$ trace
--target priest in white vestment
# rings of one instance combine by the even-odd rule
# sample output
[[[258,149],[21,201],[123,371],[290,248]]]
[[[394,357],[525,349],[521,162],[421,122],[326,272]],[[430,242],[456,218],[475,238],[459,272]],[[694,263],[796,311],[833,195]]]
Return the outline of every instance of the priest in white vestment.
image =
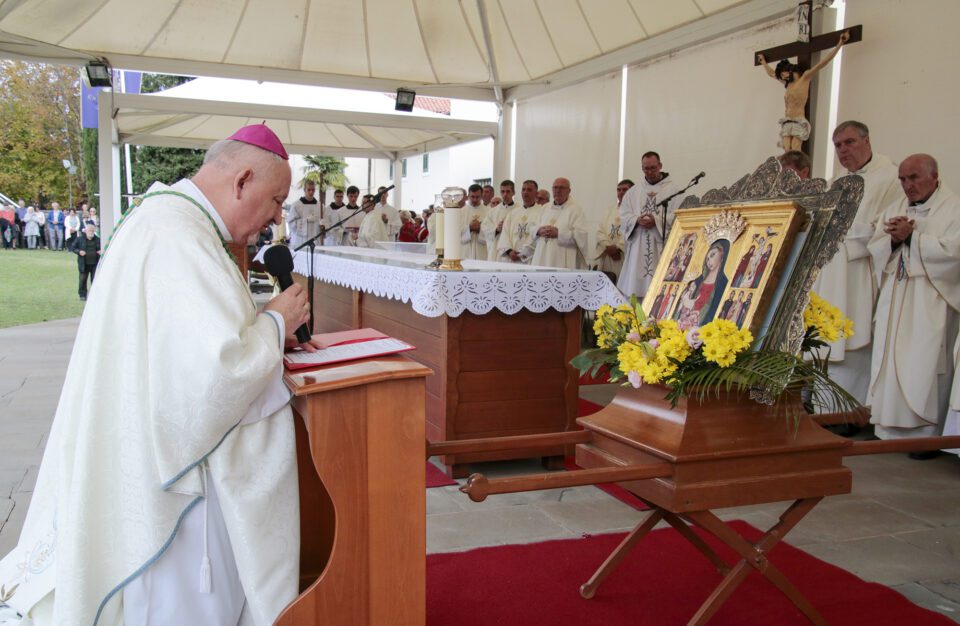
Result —
[[[392,241],[396,241],[398,237],[402,224],[399,214],[399,210],[393,206],[389,204],[388,200],[389,190],[382,186],[377,189],[380,196],[378,208],[383,214],[387,216],[387,231],[388,233],[387,240]]]
[[[512,180],[505,180],[500,184],[501,202],[495,206],[488,208],[487,214],[481,225],[481,234],[486,242],[487,256],[487,261],[507,261],[501,257],[499,250],[504,225],[515,207],[514,199],[515,185]]]
[[[363,198],[363,208],[364,214],[358,232],[357,247],[376,248],[376,241],[389,241],[389,216],[384,212],[383,205],[372,201],[372,196],[368,195]]]
[[[307,320],[306,293],[296,284],[277,296],[258,314],[245,279],[225,245],[228,241],[247,241],[272,221],[278,221],[292,176],[282,144],[265,125],[254,125],[211,147],[197,175],[170,187],[156,182],[119,224],[100,261],[97,280],[87,300],[35,488],[19,543],[0,563],[0,585],[6,592],[4,611],[22,614],[24,625],[270,624],[298,593],[299,506],[293,418],[282,376],[282,353],[286,332]]]
[[[557,178],[553,184],[553,205],[542,205],[534,236],[535,246],[531,261],[532,265],[538,265],[570,269],[587,269],[587,226],[586,217],[581,207],[574,201],[570,199],[571,185],[567,178]]]
[[[359,194],[359,188],[351,185],[347,189],[347,202],[335,212],[331,211],[325,217],[326,236],[330,239],[328,245],[341,246],[356,246],[360,226],[365,215],[357,203]],[[343,223],[338,227],[334,226],[339,222]]]
[[[608,209],[597,228],[596,235],[596,242],[593,263],[596,270],[611,274],[615,277],[619,277],[623,263],[624,245],[619,212],[624,195],[635,184],[630,179],[624,179],[618,183],[616,190],[617,202]]]
[[[525,180],[521,187],[521,205],[510,212],[504,223],[502,232],[498,245],[498,261],[529,264],[535,250],[535,232],[542,206],[537,203],[538,185],[534,180]]]
[[[646,152],[641,161],[644,177],[639,183],[626,192],[620,205],[620,225],[626,249],[624,261],[617,285],[626,296],[636,295],[641,300],[649,288],[664,245],[664,210],[657,204],[682,188],[662,168],[660,157],[656,152]],[[668,234],[676,211],[682,201],[682,197],[678,196],[668,203],[666,214],[666,229]]]
[[[873,152],[867,127],[859,121],[848,121],[839,125],[834,132],[833,139],[838,159],[848,173],[861,176],[864,181],[864,194],[852,224],[836,254],[822,270],[813,288],[816,293],[842,310],[854,323],[854,336],[830,344],[829,376],[862,403],[866,403],[871,367],[873,317],[879,286],[875,277],[880,268],[873,267],[867,246],[877,229],[877,224],[885,210],[904,198],[897,179],[897,167],[887,157]]]
[[[480,230],[487,213],[488,208],[481,203],[482,187],[478,184],[472,184],[468,189],[467,201],[460,212],[460,223],[462,250],[462,259],[467,260],[487,260],[487,242]]]
[[[877,436],[883,439],[940,435],[953,376],[952,350],[960,306],[960,199],[939,180],[936,160],[927,155],[919,154],[906,158],[899,167],[899,176],[906,198],[885,212],[869,245],[880,290],[876,311],[871,377],[868,399]]]

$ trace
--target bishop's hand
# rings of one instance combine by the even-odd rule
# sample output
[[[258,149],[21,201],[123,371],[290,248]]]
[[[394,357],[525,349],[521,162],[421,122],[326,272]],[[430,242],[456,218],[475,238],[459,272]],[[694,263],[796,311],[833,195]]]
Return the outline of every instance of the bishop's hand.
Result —
[[[276,312],[283,318],[286,330],[291,332],[307,321],[309,316],[306,291],[299,284],[295,283],[289,287],[271,300],[265,305],[264,310]]]

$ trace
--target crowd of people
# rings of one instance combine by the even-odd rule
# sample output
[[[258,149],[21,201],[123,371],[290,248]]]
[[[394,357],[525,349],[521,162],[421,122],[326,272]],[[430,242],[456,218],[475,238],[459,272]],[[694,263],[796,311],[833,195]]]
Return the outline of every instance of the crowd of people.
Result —
[[[0,241],[3,249],[46,249],[60,251],[73,251],[73,245],[87,224],[93,224],[98,233],[100,224],[96,209],[83,202],[76,207],[63,210],[57,201],[49,202],[49,208],[42,191],[37,202],[29,206],[23,198],[19,200],[17,205],[0,205]]]

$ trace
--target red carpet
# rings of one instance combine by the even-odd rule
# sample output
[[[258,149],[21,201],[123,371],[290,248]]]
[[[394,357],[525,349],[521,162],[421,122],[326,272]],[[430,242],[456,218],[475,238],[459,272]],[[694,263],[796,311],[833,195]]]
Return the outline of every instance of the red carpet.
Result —
[[[426,488],[448,486],[457,484],[456,481],[448,477],[432,463],[428,461],[426,463]]]
[[[579,398],[578,413],[578,417],[582,417],[590,415],[604,408],[603,406],[581,398]]]
[[[624,625],[671,626],[685,624],[722,578],[707,560],[671,528],[650,533],[608,578],[591,601],[582,599],[577,591],[622,539],[622,533],[532,544],[483,548],[461,553],[433,554],[427,557],[427,625],[434,626]],[[781,542],[772,552],[771,561],[788,577],[831,625],[953,625],[947,618],[918,607],[887,587],[867,582]],[[754,571],[736,590],[711,621],[710,625],[810,625],[804,616],[771,584]],[[730,524],[750,540],[758,539],[760,532],[739,520]],[[733,552],[707,540],[729,564],[733,562]]]

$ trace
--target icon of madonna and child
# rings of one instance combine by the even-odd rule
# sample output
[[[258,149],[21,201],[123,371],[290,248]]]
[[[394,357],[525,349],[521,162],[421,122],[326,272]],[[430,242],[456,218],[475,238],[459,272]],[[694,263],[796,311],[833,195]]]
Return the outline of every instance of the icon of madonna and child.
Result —
[[[700,275],[688,283],[680,295],[673,316],[682,330],[703,325],[713,320],[721,304],[723,295],[728,283],[725,268],[730,249],[730,242],[725,239],[718,239],[709,246],[704,259]]]

